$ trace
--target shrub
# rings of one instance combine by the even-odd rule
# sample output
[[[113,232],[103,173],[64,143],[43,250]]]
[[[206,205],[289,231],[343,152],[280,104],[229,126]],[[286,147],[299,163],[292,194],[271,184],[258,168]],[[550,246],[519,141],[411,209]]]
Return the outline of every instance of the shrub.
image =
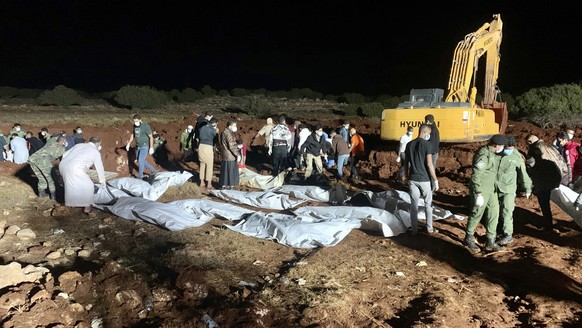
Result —
[[[177,101],[181,103],[185,103],[194,102],[203,98],[204,97],[202,93],[202,92],[196,90],[192,88],[185,88],[182,92],[177,95]]]
[[[37,99],[38,103],[42,105],[49,105],[64,106],[79,105],[83,104],[84,98],[80,96],[78,92],[73,89],[67,87],[62,85],[58,85],[52,90],[47,90],[43,91]]]
[[[349,104],[342,108],[345,116],[357,116],[360,108],[359,104]]]
[[[371,103],[365,103],[360,106],[362,113],[365,117],[377,117],[377,118],[381,117],[382,112],[384,109],[384,105],[378,102],[373,102]]]
[[[116,94],[114,99],[118,104],[132,108],[137,108],[148,109],[160,107],[168,103],[168,96],[163,92],[148,86],[139,86],[125,85]]]
[[[250,90],[242,88],[233,88],[231,92],[232,96],[237,97],[242,97],[247,96],[251,94]]]
[[[337,99],[339,100],[337,101],[344,102],[351,104],[357,104],[366,102],[366,98],[362,94],[356,93],[345,93]]]
[[[543,88],[531,89],[517,98],[515,104],[517,110],[531,117],[555,114],[578,114],[582,113],[582,88],[577,84],[563,84]]]
[[[204,97],[210,97],[215,96],[217,95],[217,91],[210,86],[208,85],[206,85],[202,87],[201,91]]]
[[[251,116],[257,118],[261,118],[269,116],[270,112],[270,109],[264,97],[259,95],[252,95],[248,97],[248,104],[246,107],[246,112]]]

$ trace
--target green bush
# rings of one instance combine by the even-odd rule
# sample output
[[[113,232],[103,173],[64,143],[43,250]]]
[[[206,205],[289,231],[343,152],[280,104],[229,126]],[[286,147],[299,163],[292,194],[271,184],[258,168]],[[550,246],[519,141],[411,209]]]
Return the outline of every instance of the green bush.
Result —
[[[559,115],[582,114],[582,88],[577,84],[561,84],[550,87],[531,89],[525,93],[516,98],[515,104],[516,110],[527,115],[532,117],[550,115]]]
[[[181,103],[191,103],[199,100],[203,98],[204,96],[201,92],[196,90],[192,88],[185,88],[181,93],[177,94],[177,101]]]
[[[358,104],[366,102],[366,98],[364,95],[357,93],[345,93],[337,99],[340,102],[345,102],[349,104]]]
[[[202,87],[201,91],[204,97],[210,97],[215,96],[217,95],[217,91],[210,86],[208,85],[206,85]]]
[[[263,118],[269,116],[270,112],[269,106],[264,96],[258,95],[251,95],[247,97],[248,101],[248,105],[246,107],[246,111],[248,115],[256,118]]]
[[[381,117],[382,112],[384,109],[384,105],[381,103],[377,102],[373,102],[371,103],[365,103],[360,106],[362,113],[365,117],[374,117],[378,118]]]
[[[149,109],[161,107],[168,103],[169,100],[167,95],[163,92],[148,86],[137,86],[127,85],[118,90],[114,98],[114,99],[118,104],[132,108],[136,108]]]
[[[344,115],[347,116],[357,116],[360,108],[360,105],[358,104],[349,104],[342,108],[343,112],[344,110]]]
[[[241,88],[233,88],[231,92],[232,96],[237,97],[242,97],[247,96],[251,94],[251,91],[247,89]]]
[[[385,95],[381,95],[374,100],[382,104],[384,108],[397,108],[399,104],[403,102],[408,99],[408,95],[404,100],[400,97]]]
[[[41,93],[37,99],[38,103],[42,105],[71,106],[72,105],[80,105],[84,103],[85,99],[79,95],[79,93],[73,89],[67,87],[62,85],[58,85],[52,90],[46,90]]]

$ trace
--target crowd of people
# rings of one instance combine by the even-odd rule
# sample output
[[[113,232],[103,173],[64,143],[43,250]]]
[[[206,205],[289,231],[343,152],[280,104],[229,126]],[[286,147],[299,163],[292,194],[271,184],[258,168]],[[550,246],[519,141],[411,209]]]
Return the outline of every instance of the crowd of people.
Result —
[[[469,186],[471,205],[463,244],[475,251],[482,250],[473,236],[477,227],[482,222],[486,231],[486,249],[495,251],[513,242],[513,214],[516,196],[520,191],[528,198],[535,193],[542,211],[545,230],[555,230],[550,205],[550,192],[561,184],[571,187],[582,181],[582,150],[580,142],[574,141],[574,129],[565,129],[557,134],[555,140],[547,144],[536,135],[529,135],[526,140],[528,151],[525,155],[517,150],[515,136],[496,134],[473,155],[472,174]],[[99,182],[105,186],[105,173],[100,153],[101,137],[93,136],[86,141],[81,127],[76,127],[70,136],[63,130],[50,135],[48,128],[42,128],[36,137],[32,131],[24,131],[19,123],[15,123],[6,137],[0,129],[0,161],[12,161],[17,164],[27,163],[38,180],[38,196],[55,199],[57,186],[54,179],[55,162],[60,160],[58,171],[63,180],[65,206],[82,207],[85,213],[91,213],[93,183],[87,172],[91,167],[95,168]],[[275,119],[267,118],[266,123],[250,140],[250,145],[263,138],[256,150],[269,158],[272,176],[277,176],[283,172],[303,173],[304,182],[314,175],[322,175],[327,170],[338,179],[357,183],[360,178],[358,163],[366,154],[364,140],[347,119],[334,128],[326,129],[320,124],[310,125],[297,121],[289,122],[289,118],[283,115]],[[239,169],[245,167],[247,147],[238,131],[237,120],[228,119],[222,132],[218,128],[218,120],[208,111],[184,129],[179,138],[183,161],[198,161],[199,187],[207,189],[235,189],[239,184]],[[411,234],[418,234],[418,214],[420,199],[424,200],[425,232],[429,234],[439,233],[432,223],[432,194],[440,188],[436,170],[440,144],[439,128],[434,116],[429,114],[418,128],[414,139],[415,127],[408,126],[401,138],[396,161],[400,164],[396,179],[407,184],[411,202]],[[132,131],[125,147],[129,154],[134,143],[135,149],[136,178],[146,178],[148,173],[154,176],[158,171],[147,161],[166,141],[137,113],[132,118]],[[220,166],[219,176],[214,178],[214,167],[217,158]]]

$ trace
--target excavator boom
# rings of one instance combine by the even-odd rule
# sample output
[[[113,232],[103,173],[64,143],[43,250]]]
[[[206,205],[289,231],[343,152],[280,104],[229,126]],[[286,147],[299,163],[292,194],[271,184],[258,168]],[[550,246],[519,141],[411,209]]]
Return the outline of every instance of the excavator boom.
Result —
[[[469,142],[485,140],[498,133],[503,133],[507,125],[507,111],[506,104],[497,101],[498,95],[497,83],[500,59],[500,49],[503,25],[500,15],[496,14],[491,22],[483,24],[477,31],[467,34],[463,40],[458,43],[455,49],[449,78],[447,95],[443,102],[443,89],[412,89],[409,101],[399,104],[398,108],[392,109],[386,109],[382,112],[381,133],[381,138],[385,140],[398,140],[408,126],[418,127],[424,120],[424,116],[432,113],[440,130],[441,142]],[[478,68],[479,59],[486,54],[486,68],[482,103],[478,106],[476,102],[477,90],[475,79]]]

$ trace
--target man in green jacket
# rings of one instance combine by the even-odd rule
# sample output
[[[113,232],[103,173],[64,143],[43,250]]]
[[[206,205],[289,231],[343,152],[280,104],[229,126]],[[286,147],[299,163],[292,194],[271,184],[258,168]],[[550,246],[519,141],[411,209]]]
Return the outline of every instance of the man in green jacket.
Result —
[[[502,246],[507,245],[513,241],[512,235],[513,233],[513,213],[515,205],[516,192],[519,184],[520,190],[525,190],[526,198],[530,198],[532,191],[532,181],[527,172],[524,158],[515,147],[517,142],[513,136],[508,136],[507,145],[503,151],[503,155],[501,158],[497,178],[497,185],[499,201],[501,208],[499,225],[502,229],[503,236],[497,243]]]
[[[472,203],[471,213],[468,219],[464,244],[474,251],[478,252],[481,250],[474,240],[474,231],[486,212],[485,222],[484,222],[487,234],[487,248],[495,251],[501,248],[496,242],[496,231],[499,215],[499,201],[496,189],[496,181],[502,152],[507,142],[507,137],[498,134],[493,136],[490,140],[488,144],[480,148],[474,156],[472,165],[473,171],[470,184],[470,192]]]
[[[65,151],[66,137],[64,136],[59,136],[54,143],[46,146],[37,151],[28,158],[28,163],[36,176],[38,180],[38,193],[39,197],[50,197],[50,199],[55,200],[56,190],[56,186],[52,176],[52,171],[54,167],[54,161],[62,156]]]

